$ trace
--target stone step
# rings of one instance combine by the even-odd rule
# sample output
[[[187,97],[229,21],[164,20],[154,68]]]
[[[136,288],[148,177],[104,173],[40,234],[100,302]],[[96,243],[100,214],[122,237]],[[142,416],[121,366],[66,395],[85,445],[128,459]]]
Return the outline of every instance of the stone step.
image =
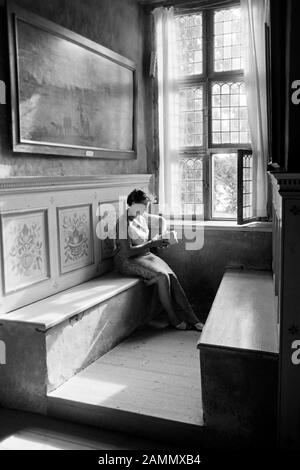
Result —
[[[0,317],[0,328],[1,338],[6,346],[6,365],[0,368],[0,402],[2,406],[45,413],[46,409],[46,393],[58,387],[111,349],[128,336],[148,318],[152,287],[146,287],[138,278],[126,277],[112,273],[92,280],[32,304]]]

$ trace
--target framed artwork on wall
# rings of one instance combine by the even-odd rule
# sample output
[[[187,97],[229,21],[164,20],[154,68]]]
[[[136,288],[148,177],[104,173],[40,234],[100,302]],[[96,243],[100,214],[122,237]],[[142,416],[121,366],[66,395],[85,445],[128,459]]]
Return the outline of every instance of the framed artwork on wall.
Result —
[[[56,24],[24,10],[9,1],[7,9],[8,15],[9,50],[10,62],[13,151],[52,155],[104,158],[109,159],[129,159],[136,158],[136,137],[137,105],[136,68],[134,62],[94,42]]]

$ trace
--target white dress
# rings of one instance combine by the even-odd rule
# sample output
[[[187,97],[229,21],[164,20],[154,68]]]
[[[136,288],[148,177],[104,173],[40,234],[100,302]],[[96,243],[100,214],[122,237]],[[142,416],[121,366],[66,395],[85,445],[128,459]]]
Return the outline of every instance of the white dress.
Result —
[[[122,274],[132,276],[138,276],[146,280],[151,280],[155,278],[160,274],[168,275],[170,282],[171,293],[175,302],[180,309],[182,314],[177,315],[183,320],[191,321],[193,323],[197,322],[198,320],[175,273],[166,262],[146,248],[145,254],[132,257],[129,257],[126,248],[119,244],[117,238],[116,243],[117,248],[114,259],[115,268]],[[117,226],[117,235],[119,232],[120,223],[127,224],[127,231],[130,242],[132,246],[137,246],[146,242],[149,238],[149,229],[146,218],[142,215],[132,218],[126,214],[119,219]]]

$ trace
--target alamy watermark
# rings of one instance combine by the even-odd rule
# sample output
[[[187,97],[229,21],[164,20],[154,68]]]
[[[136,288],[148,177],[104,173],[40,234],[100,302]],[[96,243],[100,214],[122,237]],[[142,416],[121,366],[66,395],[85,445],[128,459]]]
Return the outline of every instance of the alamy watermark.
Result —
[[[2,340],[0,340],[0,365],[5,365],[6,363],[6,345],[4,341]]]
[[[292,354],[291,359],[293,364],[295,365],[299,365],[300,363],[300,340],[296,340],[292,343],[291,347],[294,351]]]
[[[0,104],[6,104],[6,89],[5,82],[2,80],[0,80]]]
[[[154,237],[160,237],[163,239],[184,240],[186,250],[199,250],[203,248],[204,242],[204,231],[203,216],[199,215],[192,220],[188,214],[180,214],[180,220],[175,216],[180,212],[175,208],[171,208],[166,205],[163,206],[155,204],[151,204],[151,212],[145,211],[141,208],[141,212],[136,214],[143,216],[147,223],[149,230],[149,236],[151,240]],[[99,220],[96,227],[96,234],[98,238],[102,240],[109,239],[114,240],[119,239],[123,240],[128,238],[128,226],[126,202],[123,198],[119,198],[118,204],[108,203],[104,203],[100,204],[97,210],[97,216]],[[177,228],[173,230],[168,230],[168,225],[173,225]],[[164,216],[159,215],[161,212]]]
[[[296,80],[292,82],[291,87],[293,91],[291,96],[291,100],[294,105],[299,105],[300,103],[300,80]]]

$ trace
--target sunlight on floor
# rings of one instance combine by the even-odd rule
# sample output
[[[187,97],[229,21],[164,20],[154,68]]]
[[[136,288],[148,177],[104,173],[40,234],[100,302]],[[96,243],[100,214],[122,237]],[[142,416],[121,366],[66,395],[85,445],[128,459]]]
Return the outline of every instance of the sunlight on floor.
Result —
[[[59,450],[63,449],[61,443],[55,442],[55,439],[49,439],[49,442],[45,443],[45,440],[42,440],[40,436],[31,432],[29,427],[27,430],[25,427],[25,430],[19,433],[10,436],[0,441],[0,446],[7,450]]]
[[[70,390],[69,399],[76,401],[78,394],[82,397],[82,393],[90,398],[93,397],[93,400],[96,400],[98,405],[100,405],[111,398],[119,393],[124,391],[128,386],[123,383],[118,383],[105,380],[100,380],[102,379],[97,377],[92,378],[86,377],[81,376],[75,388]],[[65,385],[65,387],[68,387],[68,381]]]
[[[120,410],[135,416],[137,420],[136,426],[139,427],[138,421],[144,417],[175,423],[179,426],[184,425],[203,426],[200,373],[198,352],[196,346],[199,335],[196,331],[180,331],[169,328],[157,330],[150,328],[146,328],[132,334],[129,338],[98,359],[55,390],[48,393],[48,401],[52,411],[58,409],[64,410],[68,408],[71,413],[77,413],[77,409],[86,416],[91,416],[93,421],[102,422],[103,416],[115,415]]]

